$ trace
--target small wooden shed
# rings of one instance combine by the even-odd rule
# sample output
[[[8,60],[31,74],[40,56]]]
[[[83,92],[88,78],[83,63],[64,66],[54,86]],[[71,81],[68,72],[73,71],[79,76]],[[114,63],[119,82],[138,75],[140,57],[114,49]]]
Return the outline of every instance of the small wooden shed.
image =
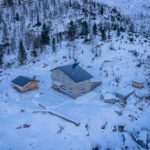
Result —
[[[118,99],[115,95],[109,93],[105,93],[101,95],[101,97],[104,101],[106,103],[115,104],[116,103]]]
[[[139,88],[139,89],[144,88],[144,83],[139,82],[135,81],[132,81],[132,87]]]
[[[32,78],[21,76],[19,76],[13,80],[12,81],[13,87],[19,91],[22,92],[24,92],[35,89],[39,87],[38,83],[39,81]]]
[[[129,90],[125,89],[120,89],[122,90],[118,90],[116,93],[116,96],[120,99],[125,101],[128,97],[132,95],[134,91]]]

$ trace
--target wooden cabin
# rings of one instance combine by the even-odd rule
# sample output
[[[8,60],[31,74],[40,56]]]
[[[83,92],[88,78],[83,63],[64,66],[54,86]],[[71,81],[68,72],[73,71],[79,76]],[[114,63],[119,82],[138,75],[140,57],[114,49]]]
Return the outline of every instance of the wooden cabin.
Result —
[[[32,78],[21,76],[19,76],[13,80],[12,81],[13,87],[19,91],[22,92],[24,92],[35,89],[39,87],[38,82],[40,82]]]
[[[118,99],[115,95],[109,93],[105,93],[101,95],[101,97],[104,101],[106,103],[115,104],[116,103]]]
[[[132,81],[132,87],[139,88],[139,89],[144,88],[144,83],[139,82],[135,81]]]
[[[59,67],[56,68],[52,70],[52,87],[57,90],[63,93],[72,97],[72,98],[76,98],[89,92],[92,90],[93,84],[91,81],[91,79],[94,77],[82,68],[76,63],[72,64],[74,65],[67,65]]]
[[[124,90],[119,90],[116,92],[116,96],[120,99],[124,101],[127,99],[128,99],[128,97],[132,95],[134,92],[134,91],[127,90],[123,89]]]

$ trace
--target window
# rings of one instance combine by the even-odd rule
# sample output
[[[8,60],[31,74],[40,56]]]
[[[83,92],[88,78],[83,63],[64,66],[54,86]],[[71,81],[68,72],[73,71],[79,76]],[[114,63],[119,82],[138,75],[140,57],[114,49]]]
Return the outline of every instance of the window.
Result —
[[[69,93],[72,93],[72,89],[69,89]]]
[[[62,85],[62,89],[65,90],[66,90],[66,87]]]
[[[58,88],[62,87],[61,86],[61,83],[57,81],[54,81],[53,84],[55,86]]]
[[[80,93],[81,91],[81,93],[85,93],[85,89],[81,89]]]

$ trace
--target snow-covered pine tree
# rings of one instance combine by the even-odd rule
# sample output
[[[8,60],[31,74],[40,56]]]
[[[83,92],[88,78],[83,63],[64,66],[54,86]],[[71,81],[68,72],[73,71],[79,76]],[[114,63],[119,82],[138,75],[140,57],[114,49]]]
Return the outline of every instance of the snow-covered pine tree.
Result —
[[[3,64],[3,57],[4,51],[3,53],[3,48],[0,47],[0,68]]]
[[[52,52],[55,53],[56,51],[56,42],[55,38],[53,38],[52,43]]]
[[[96,23],[94,23],[93,28],[93,35],[96,36],[97,34],[97,27]]]
[[[27,57],[27,55],[24,47],[23,44],[22,39],[19,44],[19,49],[18,56],[19,64],[21,65],[25,64]]]
[[[42,46],[49,45],[50,38],[49,37],[49,31],[48,27],[44,24],[43,23],[42,29],[41,38],[41,42]]]
[[[105,29],[101,29],[100,31],[101,33],[101,37],[102,41],[105,41],[107,37],[106,38],[106,33]]]
[[[8,6],[13,5],[13,0],[4,0],[4,4],[6,5],[10,5]]]
[[[87,41],[89,32],[88,29],[88,25],[86,21],[85,20],[82,24],[82,29],[81,33],[84,37],[85,41]]]
[[[9,38],[8,37],[8,32],[7,25],[5,21],[3,21],[3,31],[2,29],[3,33],[2,40],[3,44],[9,43],[8,42]]]
[[[68,29],[68,35],[69,41],[71,41],[75,40],[76,36],[77,27],[76,26],[74,22],[72,21],[70,21]]]

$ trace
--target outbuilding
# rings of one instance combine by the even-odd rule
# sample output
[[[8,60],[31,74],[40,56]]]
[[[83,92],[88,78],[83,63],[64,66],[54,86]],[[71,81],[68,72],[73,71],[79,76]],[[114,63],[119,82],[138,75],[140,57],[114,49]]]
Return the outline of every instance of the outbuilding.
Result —
[[[144,83],[136,81],[132,81],[132,87],[141,89],[144,88]]]
[[[13,80],[12,81],[13,87],[18,90],[18,91],[23,92],[35,89],[39,87],[38,82],[40,81],[33,79],[35,78],[31,78],[22,76],[19,76]]]

